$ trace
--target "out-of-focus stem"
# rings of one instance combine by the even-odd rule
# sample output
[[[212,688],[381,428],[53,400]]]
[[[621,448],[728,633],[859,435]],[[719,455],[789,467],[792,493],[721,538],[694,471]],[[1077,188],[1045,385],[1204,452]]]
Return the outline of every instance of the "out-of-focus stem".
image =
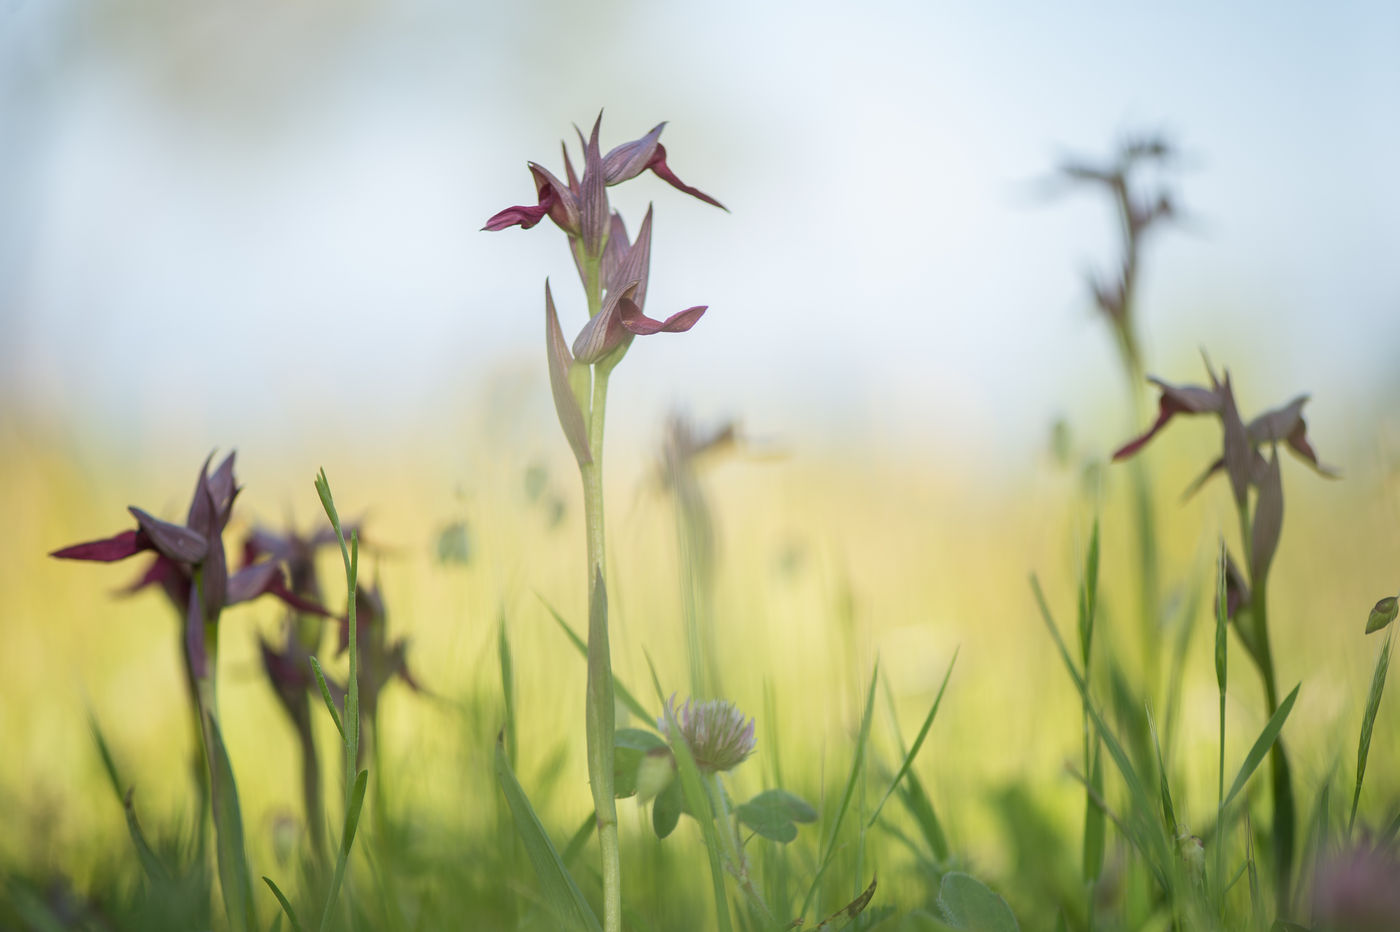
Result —
[[[728,863],[730,871],[752,906],[768,925],[777,921],[753,882],[747,859],[739,841],[735,821],[729,810],[719,773],[712,773],[707,782],[707,788],[711,798],[713,811],[721,830],[720,834],[725,848],[724,855]]]
[[[1280,735],[1270,750],[1273,815],[1272,837],[1274,861],[1277,919],[1285,918],[1290,903],[1291,869],[1295,838],[1295,810],[1289,765]],[[1264,688],[1268,714],[1271,718],[1278,708],[1276,672],[1273,663],[1268,624],[1267,579],[1253,579],[1251,570],[1250,615],[1254,645],[1250,653],[1259,669]],[[1247,503],[1237,504],[1246,565],[1253,567],[1253,543]]]

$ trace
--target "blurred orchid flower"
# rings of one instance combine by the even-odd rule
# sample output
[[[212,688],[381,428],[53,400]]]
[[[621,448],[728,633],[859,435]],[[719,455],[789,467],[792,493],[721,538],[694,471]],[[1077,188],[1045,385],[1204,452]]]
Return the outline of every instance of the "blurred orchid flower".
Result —
[[[287,587],[280,564],[272,562],[256,563],[230,575],[222,539],[238,489],[234,476],[234,454],[230,453],[211,475],[208,468],[213,455],[202,466],[184,525],[164,521],[133,505],[129,509],[138,527],[107,538],[62,548],[49,554],[55,558],[102,562],[116,562],[146,551],[154,551],[157,557],[128,593],[158,583],[185,618],[185,649],[195,677],[203,678],[209,672],[205,643],[205,625],[216,623],[223,608],[270,593],[302,612],[328,615],[323,607],[293,594]]]

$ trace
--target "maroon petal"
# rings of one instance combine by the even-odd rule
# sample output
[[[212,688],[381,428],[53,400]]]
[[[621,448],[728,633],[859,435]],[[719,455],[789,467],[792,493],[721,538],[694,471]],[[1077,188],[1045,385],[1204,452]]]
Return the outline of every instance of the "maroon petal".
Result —
[[[212,451],[202,465],[191,500],[185,524],[187,528],[207,538],[213,533],[216,510],[213,505],[212,493],[210,489],[209,467],[213,455]]]
[[[581,191],[581,187],[570,158],[567,147],[561,139],[561,151],[566,171],[566,177],[570,191],[576,194]]]
[[[1224,436],[1223,461],[1237,505],[1241,508],[1246,506],[1248,489],[1253,475],[1255,450],[1251,444],[1247,429],[1241,418],[1234,397],[1228,370],[1224,376],[1220,393],[1221,403],[1220,413]]]
[[[660,332],[674,333],[689,331],[707,310],[707,306],[697,306],[689,308],[670,316],[664,321],[658,321],[643,314],[636,304],[624,297],[619,303],[619,312],[623,326],[633,334],[648,335]]]
[[[487,231],[499,231],[517,225],[524,229],[529,229],[536,225],[548,214],[553,202],[552,195],[548,202],[542,201],[536,206],[515,206],[504,209],[488,219],[482,230]]]
[[[546,282],[546,337],[548,366],[552,393],[557,415],[566,437],[579,463],[588,463],[592,461],[583,415],[578,401],[573,392],[569,379],[569,372],[574,363],[560,326],[548,282]]]
[[[281,574],[277,573],[271,580],[266,591],[280,600],[285,604],[297,611],[307,614],[317,615],[328,618],[336,617],[327,609],[316,602],[298,595],[287,586]]]
[[[667,124],[663,122],[641,138],[618,146],[609,151],[603,158],[604,173],[607,185],[611,186],[635,177],[648,168],[653,158],[662,131]]]
[[[602,115],[601,111],[584,146],[585,161],[579,200],[580,231],[585,256],[600,256],[610,223],[610,212],[606,196],[604,172],[599,145],[599,134]]]
[[[246,567],[228,577],[225,605],[233,605],[248,601],[269,592],[274,580],[281,578],[281,569],[278,564],[271,562],[263,562]]]
[[[613,211],[608,238],[600,264],[600,281],[604,291],[610,290],[617,284],[626,284],[628,280],[618,279],[617,268],[626,258],[631,248],[631,242],[621,215]],[[574,250],[575,260],[579,268],[581,281],[583,276],[580,254]]]
[[[1252,531],[1251,581],[1256,589],[1262,591],[1281,536],[1284,505],[1277,447],[1275,447],[1264,477],[1259,485]]]
[[[208,553],[209,546],[208,539],[187,527],[158,519],[139,508],[132,506],[128,510],[136,519],[144,535],[148,538],[155,549],[167,557],[178,562],[192,565],[202,562]]]
[[[682,182],[667,165],[665,157],[666,153],[664,145],[658,143],[648,167],[658,176],[675,188],[700,200],[727,211],[722,203],[701,191]]]
[[[639,283],[632,281],[620,292],[608,295],[601,310],[588,321],[578,334],[572,348],[574,356],[579,363],[592,365],[620,346],[628,335],[620,320],[620,305],[625,302],[630,303]]]
[[[1118,461],[1134,455],[1165,427],[1172,417],[1178,414],[1195,414],[1220,410],[1220,394],[1213,390],[1198,386],[1176,386],[1156,378],[1148,379],[1158,386],[1162,393],[1159,403],[1158,417],[1147,431],[1114,452],[1112,459]]]
[[[140,531],[129,529],[110,538],[82,543],[52,551],[49,555],[54,558],[101,562],[115,562],[153,548],[150,538]]]
[[[644,308],[649,272],[653,211],[650,205],[638,231],[636,242],[620,254],[615,268],[605,271],[604,284],[609,294],[636,282],[636,293],[630,297],[638,308]]]

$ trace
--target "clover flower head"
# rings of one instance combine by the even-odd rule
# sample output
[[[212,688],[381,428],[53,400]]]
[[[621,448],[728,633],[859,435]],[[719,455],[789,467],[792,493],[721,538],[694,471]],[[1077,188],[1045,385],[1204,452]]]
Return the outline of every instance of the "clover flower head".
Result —
[[[735,704],[726,700],[713,700],[698,702],[691,698],[677,709],[674,694],[667,703],[667,714],[657,720],[660,730],[670,738],[668,721],[675,721],[698,767],[704,773],[728,771],[749,757],[756,747],[754,718],[746,721],[742,713]]]

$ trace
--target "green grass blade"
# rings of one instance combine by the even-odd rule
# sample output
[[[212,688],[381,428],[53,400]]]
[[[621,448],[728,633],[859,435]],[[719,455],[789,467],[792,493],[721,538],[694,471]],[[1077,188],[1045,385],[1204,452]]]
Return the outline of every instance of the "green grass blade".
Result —
[[[1086,555],[1079,594],[1078,615],[1078,626],[1081,650],[1081,660],[1087,677],[1089,671],[1096,615],[1100,544],[1100,528],[1097,516],[1093,525],[1090,541]]]
[[[1032,574],[1031,585],[1042,618],[1080,695],[1084,709],[1089,715],[1129,790],[1133,811],[1149,815],[1155,808],[1126,752],[1090,700],[1087,684],[1076,667],[1051,613],[1037,578]],[[1143,855],[1159,881],[1165,886],[1165,867],[1169,862],[1164,836],[1158,832],[1151,832],[1143,842],[1153,841],[1150,853],[1144,846]]]
[[[169,871],[148,842],[136,816],[133,801],[133,789],[129,788],[124,791],[114,758],[94,714],[89,712],[90,726],[112,791],[123,808],[129,834],[132,840],[144,873],[151,882],[164,883],[170,879]]]
[[[1104,786],[1102,743],[1095,732],[1090,776],[1086,786],[1086,803],[1084,825],[1084,841],[1082,863],[1082,878],[1089,883],[1096,881],[1102,873],[1106,848],[1107,825],[1103,808],[1095,802],[1103,798]]]
[[[499,611],[497,647],[505,718],[504,730],[506,751],[509,760],[515,760],[517,745],[516,732],[513,663],[512,653],[506,627],[506,619],[504,605]]]
[[[251,877],[247,862],[243,828],[236,784],[227,751],[217,723],[206,709],[203,716],[211,774],[210,787],[216,834],[217,864],[230,930],[252,930],[255,913],[253,909]]]
[[[367,785],[368,770],[360,770],[355,779],[349,796],[340,846],[330,888],[319,928],[323,932],[327,929],[344,877],[354,840]]]
[[[273,881],[268,876],[262,876],[263,880],[278,901],[291,926],[293,932],[304,932],[304,928],[299,921],[292,906],[287,898]]]
[[[901,766],[891,782],[890,786],[875,807],[866,825],[867,830],[874,825],[885,803],[894,792],[910,769],[925,739],[936,716],[956,662],[959,650],[955,650],[938,692],[913,744],[905,754]]]
[[[583,850],[589,839],[596,831],[596,812],[590,811],[568,842],[562,855],[562,861],[566,866],[572,863]]]
[[[649,723],[655,721],[655,717],[645,708],[614,674],[613,679],[613,687],[617,696],[629,710],[640,719]],[[537,595],[541,602],[571,642],[586,660],[588,656],[587,644],[574,631],[559,613],[541,596]]]
[[[1348,834],[1352,832],[1359,803],[1375,721],[1377,716],[1388,670],[1393,634],[1393,630],[1387,635],[1374,671],[1362,724],[1358,747],[1355,785],[1348,826]]]
[[[341,737],[342,743],[347,740],[344,727],[341,718],[329,689],[327,681],[317,659],[313,656],[309,658],[325,704]]]
[[[649,655],[647,659],[658,700],[665,706],[666,733],[677,765],[677,774],[688,811],[695,817],[701,828],[710,864],[713,896],[715,903],[717,927],[721,932],[732,932],[732,923],[727,895],[724,886],[724,870],[720,858],[722,850],[709,793],[706,789],[687,742],[681,736],[680,729],[674,718],[673,709],[666,703],[654,665]]]
[[[1225,799],[1224,806],[1228,807],[1273,746],[1296,700],[1301,684],[1298,684],[1279,706],[1249,751]]]
[[[857,739],[850,772],[832,825],[816,875],[803,901],[800,913],[806,913],[817,893],[821,880],[835,853],[837,841],[844,819],[856,790],[863,767],[868,744],[876,688],[879,681],[879,665],[877,661],[872,672]]]
[[[1170,839],[1175,839],[1180,834],[1179,830],[1158,734],[1155,722],[1149,710],[1146,714],[1156,756],[1159,779],[1159,793],[1164,822]]]
[[[516,828],[540,883],[544,903],[564,929],[574,932],[601,932],[601,926],[564,864],[511,769],[505,753],[503,738],[498,737],[495,753],[495,767],[497,779],[506,797]]]

